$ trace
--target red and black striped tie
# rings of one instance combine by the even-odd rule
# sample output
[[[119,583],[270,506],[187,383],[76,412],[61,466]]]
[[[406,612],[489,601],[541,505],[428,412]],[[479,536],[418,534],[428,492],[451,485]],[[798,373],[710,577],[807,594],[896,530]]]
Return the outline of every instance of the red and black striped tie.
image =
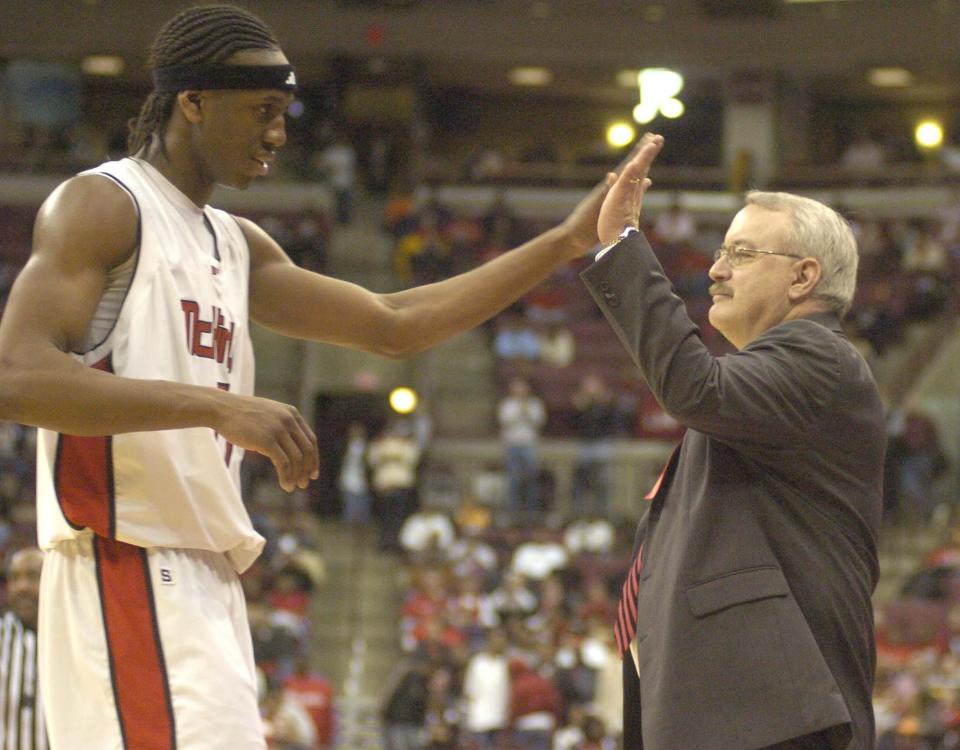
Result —
[[[618,606],[617,618],[614,628],[614,632],[621,659],[625,655],[636,633],[637,628],[638,610],[639,575],[643,567],[643,544],[640,544],[623,586]],[[675,468],[680,449],[679,444],[674,450],[660,474],[657,480],[645,497],[646,501],[652,501],[660,491],[668,474]]]
[[[643,546],[641,545],[635,557],[623,586],[618,607],[617,620],[614,627],[614,631],[619,653],[622,659],[627,651],[636,633],[638,613],[637,608],[639,585],[639,574],[642,568],[642,558]]]

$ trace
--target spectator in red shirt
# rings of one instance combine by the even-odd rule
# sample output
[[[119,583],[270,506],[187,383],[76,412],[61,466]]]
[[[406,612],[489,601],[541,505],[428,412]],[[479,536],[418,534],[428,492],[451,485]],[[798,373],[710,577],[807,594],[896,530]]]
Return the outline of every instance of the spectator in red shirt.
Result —
[[[513,746],[519,750],[550,750],[553,735],[561,709],[560,697],[551,681],[539,674],[521,659],[512,659],[509,664],[511,679],[510,722]]]
[[[284,681],[284,690],[301,704],[309,716],[316,730],[316,743],[313,750],[326,750],[332,746],[335,733],[335,723],[333,709],[333,688],[327,679],[311,671],[306,657],[301,657],[297,660],[293,673]]]

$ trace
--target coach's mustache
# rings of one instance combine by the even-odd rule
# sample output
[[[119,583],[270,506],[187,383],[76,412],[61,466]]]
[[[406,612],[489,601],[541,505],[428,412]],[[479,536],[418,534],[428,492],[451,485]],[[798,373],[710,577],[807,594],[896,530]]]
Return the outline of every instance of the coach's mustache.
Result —
[[[722,295],[733,296],[732,290],[725,286],[721,284],[713,284],[709,287],[708,292],[711,297],[718,294]]]

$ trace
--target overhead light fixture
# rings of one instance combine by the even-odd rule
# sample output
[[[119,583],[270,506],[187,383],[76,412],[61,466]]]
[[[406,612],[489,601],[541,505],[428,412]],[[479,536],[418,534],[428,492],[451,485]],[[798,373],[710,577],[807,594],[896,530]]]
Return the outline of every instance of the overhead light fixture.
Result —
[[[909,70],[899,67],[877,67],[869,69],[867,73],[867,78],[870,84],[877,87],[903,87],[911,85],[913,81],[913,75]]]
[[[90,55],[81,59],[81,70],[84,74],[100,76],[118,76],[125,70],[125,63],[122,57],[111,55]]]
[[[606,136],[607,143],[613,148],[619,149],[628,145],[636,139],[636,130],[629,122],[620,121],[609,124],[607,129]]]
[[[685,111],[685,105],[678,99],[674,98],[670,98],[663,101],[660,105],[659,109],[662,114],[669,119],[676,119],[682,116]]]
[[[510,82],[516,85],[523,86],[531,86],[536,87],[549,85],[553,80],[553,74],[551,70],[541,67],[516,67],[510,71],[509,76]]]
[[[677,97],[684,85],[684,77],[679,73],[670,69],[660,68],[652,68],[639,71],[637,78],[639,87],[640,101],[633,109],[633,119],[640,124],[646,124],[650,122],[660,113],[669,118],[676,118],[681,116],[685,110],[683,103]]]
[[[932,151],[940,148],[943,144],[944,136],[943,125],[939,120],[932,118],[928,118],[918,123],[915,130],[915,141],[918,147],[928,151]]]
[[[408,415],[415,411],[418,400],[417,393],[412,389],[408,387],[396,387],[389,395],[389,403],[392,409],[397,413],[403,415]]]

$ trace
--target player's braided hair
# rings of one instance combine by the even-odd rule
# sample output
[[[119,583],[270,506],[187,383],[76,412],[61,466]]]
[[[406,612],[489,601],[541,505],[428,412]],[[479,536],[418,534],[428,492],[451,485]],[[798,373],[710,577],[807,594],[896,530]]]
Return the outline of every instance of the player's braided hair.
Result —
[[[184,10],[170,20],[160,29],[150,49],[148,63],[150,69],[183,64],[208,63],[221,63],[239,51],[250,49],[279,49],[280,45],[272,31],[260,18],[241,8],[225,4],[198,6]],[[129,121],[128,152],[134,155],[149,142],[154,134],[162,135],[163,130],[172,113],[177,94],[152,92],[145,101],[138,116]]]

